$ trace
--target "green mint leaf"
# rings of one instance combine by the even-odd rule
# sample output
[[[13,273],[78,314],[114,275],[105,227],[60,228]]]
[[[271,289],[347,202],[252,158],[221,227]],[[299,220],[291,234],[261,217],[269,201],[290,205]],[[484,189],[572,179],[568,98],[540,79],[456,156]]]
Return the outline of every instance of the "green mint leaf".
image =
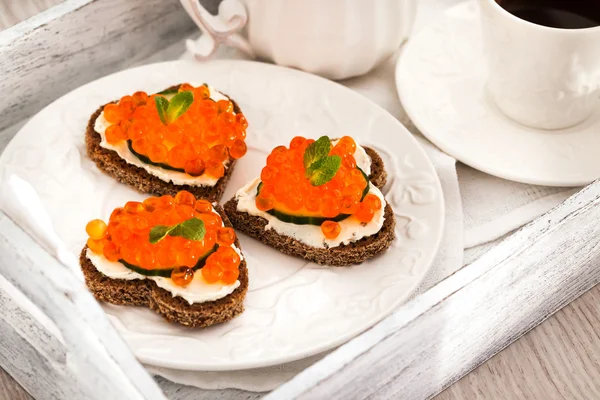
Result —
[[[169,105],[169,101],[165,98],[161,96],[156,96],[155,99],[155,103],[158,113],[159,117],[163,124],[167,125],[167,110]]]
[[[341,157],[337,155],[329,156],[318,161],[312,165],[307,172],[310,170],[310,174],[308,178],[312,186],[320,186],[330,181],[335,176],[339,169],[341,165]]]
[[[331,143],[330,139],[326,136],[322,136],[316,141],[309,145],[305,151],[303,160],[305,169],[310,169],[311,165],[318,161],[327,157],[331,148]]]
[[[177,236],[182,237],[189,240],[199,241],[203,239],[205,235],[206,231],[203,221],[197,218],[192,218],[173,227],[173,229],[169,232],[169,236]]]
[[[305,174],[306,178],[310,179],[314,172],[320,168],[323,164],[324,163],[326,158],[322,158],[314,162],[307,168],[306,167]]]
[[[168,123],[172,123],[187,111],[192,104],[194,99],[193,93],[190,91],[186,91],[176,94],[168,103],[168,107],[166,111],[166,118]]]
[[[151,244],[155,244],[166,237],[169,232],[171,228],[167,226],[161,225],[155,225],[151,230],[149,236],[149,240]]]
[[[172,226],[158,225],[152,228],[149,235],[149,240],[151,244],[156,244],[167,236],[178,236],[190,240],[198,241],[203,240],[206,230],[203,221],[197,218],[192,218]]]

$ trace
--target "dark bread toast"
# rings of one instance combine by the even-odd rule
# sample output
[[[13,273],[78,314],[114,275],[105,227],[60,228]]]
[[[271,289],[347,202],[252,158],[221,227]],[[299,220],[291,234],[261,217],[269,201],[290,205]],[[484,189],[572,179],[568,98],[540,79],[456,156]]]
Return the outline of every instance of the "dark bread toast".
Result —
[[[155,195],[170,195],[175,196],[179,191],[184,190],[191,192],[197,198],[202,198],[211,201],[219,201],[232,174],[236,163],[236,159],[230,158],[224,174],[213,187],[203,186],[177,185],[171,182],[166,182],[138,167],[128,163],[114,151],[101,147],[101,136],[94,129],[95,122],[102,112],[105,105],[101,105],[91,117],[87,126],[85,139],[87,152],[90,159],[95,162],[99,169],[119,182],[127,185],[140,192]],[[242,111],[234,100],[230,99],[234,106],[234,110],[237,114]],[[165,90],[177,89],[180,85],[175,85]]]
[[[391,206],[387,204],[384,211],[384,224],[378,233],[348,244],[330,248],[315,248],[288,236],[280,235],[274,229],[264,230],[269,221],[263,218],[251,215],[237,210],[238,200],[234,197],[224,205],[225,212],[232,223],[235,229],[264,243],[286,254],[299,257],[320,264],[334,266],[345,266],[360,263],[386,250],[395,238],[395,217]],[[365,146],[365,150],[372,160],[370,180],[375,186],[381,189],[386,184],[387,176],[382,158],[372,149]]]
[[[245,259],[239,264],[239,274],[240,286],[227,296],[214,301],[190,304],[181,297],[173,297],[171,293],[161,288],[153,281],[149,279],[138,279],[132,280],[112,279],[100,273],[86,256],[87,245],[80,254],[80,262],[87,286],[98,300],[118,305],[137,306],[145,306],[155,311],[171,322],[175,322],[190,327],[204,327],[228,321],[244,311],[243,303],[248,287],[248,272]],[[217,205],[215,209],[222,216],[225,226],[232,226],[221,206]],[[236,237],[235,245],[240,248],[239,241]]]
[[[381,191],[387,182],[387,174],[384,163],[382,159],[378,153],[373,149],[369,147],[363,146],[364,149],[371,159],[371,172],[369,176],[369,181]]]

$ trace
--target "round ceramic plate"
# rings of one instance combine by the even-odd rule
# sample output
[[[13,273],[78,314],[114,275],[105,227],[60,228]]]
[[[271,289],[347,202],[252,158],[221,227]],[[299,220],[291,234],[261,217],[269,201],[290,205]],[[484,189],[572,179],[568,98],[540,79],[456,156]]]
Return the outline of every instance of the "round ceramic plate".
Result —
[[[31,119],[16,136],[1,156],[0,167],[2,180],[14,173],[27,181],[36,189],[60,237],[74,254],[78,254],[86,242],[85,225],[89,219],[108,217],[112,209],[129,200],[141,200],[146,197],[104,175],[85,155],[84,132],[89,116],[102,104],[138,90],[156,92],[178,82],[207,82],[234,98],[240,105],[250,124],[247,137],[248,154],[239,161],[223,199],[228,200],[237,189],[259,174],[271,149],[298,135],[310,137],[352,135],[360,143],[375,148],[383,157],[390,178],[384,192],[397,214],[396,239],[387,252],[359,265],[346,268],[323,267],[284,254],[240,234],[242,249],[248,262],[250,283],[243,314],[227,323],[205,329],[192,329],[169,323],[147,308],[104,305],[106,312],[139,359],[147,364],[186,370],[236,370],[274,365],[299,359],[330,349],[365,330],[387,315],[413,292],[428,271],[441,237],[444,210],[439,180],[424,152],[406,129],[387,112],[359,95],[335,83],[295,70],[259,63],[236,61],[218,61],[207,63],[177,61],[144,66],[117,73],[88,84],[60,98]]]
[[[486,61],[483,55],[479,11],[477,1],[469,1],[448,9],[441,19],[425,28],[409,40],[397,66],[396,75],[397,86],[403,106],[413,122],[425,136],[445,152],[474,168],[499,177],[524,183],[555,186],[578,186],[587,184],[600,176],[600,106],[597,113],[581,124],[568,129],[552,131],[537,130],[523,126],[505,117],[487,96],[485,88],[487,73]]]

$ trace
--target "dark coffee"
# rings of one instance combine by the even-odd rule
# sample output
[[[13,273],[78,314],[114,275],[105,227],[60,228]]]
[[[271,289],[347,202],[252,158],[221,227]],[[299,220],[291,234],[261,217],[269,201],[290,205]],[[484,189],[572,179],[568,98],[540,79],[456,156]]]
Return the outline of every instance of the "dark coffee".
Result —
[[[600,0],[495,0],[499,5],[512,14],[524,20],[537,24],[555,28],[570,29],[578,29],[594,27],[600,25]]]

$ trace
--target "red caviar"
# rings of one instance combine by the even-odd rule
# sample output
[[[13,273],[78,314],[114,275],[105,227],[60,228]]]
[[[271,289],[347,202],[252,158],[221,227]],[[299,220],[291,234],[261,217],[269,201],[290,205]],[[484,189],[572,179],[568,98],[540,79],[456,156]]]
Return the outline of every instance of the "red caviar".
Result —
[[[216,252],[210,255],[205,266],[202,270],[202,276],[207,283],[214,283],[220,280],[225,284],[231,284],[235,283],[239,276],[239,268],[240,258],[236,251],[230,247],[222,246]]]
[[[218,244],[221,245],[225,246],[229,246],[233,244],[235,240],[235,233],[233,229],[233,228],[226,227],[222,227],[217,229],[217,234],[216,239]]]
[[[329,239],[333,239],[337,237],[340,233],[341,231],[341,227],[339,223],[334,221],[326,221],[321,224],[321,229],[325,237]]]
[[[181,266],[174,269],[171,274],[171,278],[176,285],[181,286],[186,286],[193,280],[194,276],[194,271],[190,268],[185,266]]]
[[[116,103],[109,104],[104,107],[104,116],[111,125],[106,130],[106,141],[111,144],[116,144],[124,140],[131,140],[134,151],[149,158],[152,162],[166,164],[174,168],[183,170],[191,176],[205,175],[215,178],[221,178],[224,174],[224,161],[242,158],[248,152],[245,140],[248,123],[242,112],[235,113],[233,101],[227,100],[213,101],[210,97],[210,89],[204,85],[196,87],[184,82],[177,91],[191,91],[194,95],[194,101],[186,112],[169,125],[164,125],[159,117],[154,98],[161,95],[152,95],[139,91],[130,96],[124,96]]]
[[[372,194],[367,194],[367,196],[365,196],[364,202],[368,204],[369,208],[370,208],[376,211],[381,209],[382,207],[382,203],[380,199],[380,198]]]
[[[175,284],[182,286],[189,284],[194,276],[193,269],[200,259],[210,254],[202,269],[202,277],[209,283],[221,282],[225,284],[233,284],[239,275],[240,256],[233,247],[236,237],[232,228],[224,227],[221,216],[213,210],[212,203],[201,199],[197,200],[194,195],[186,191],[181,191],[174,197],[167,195],[159,197],[151,197],[141,202],[129,201],[121,208],[116,208],[111,214],[108,224],[98,219],[90,221],[85,228],[89,236],[87,244],[91,251],[111,261],[123,260],[128,263],[148,270],[174,268],[171,276]],[[152,228],[158,225],[172,226],[192,218],[198,218],[204,222],[205,234],[203,240],[190,240],[177,236],[166,236],[155,244],[149,243],[149,235]],[[211,254],[216,244],[218,249]]]
[[[107,231],[107,226],[102,220],[96,219],[89,222],[86,226],[86,232],[90,238],[95,240],[99,240],[103,239],[106,235]]]
[[[289,214],[321,216],[328,218],[334,218],[341,214],[353,215],[361,222],[369,222],[373,219],[375,212],[381,209],[381,200],[375,194],[368,194],[363,198],[363,193],[369,183],[361,171],[357,168],[354,156],[357,146],[352,137],[344,136],[330,150],[329,155],[339,155],[342,159],[342,164],[334,177],[328,182],[319,186],[312,186],[305,174],[305,169],[303,161],[306,149],[314,140],[301,137],[296,137],[291,140],[289,147],[281,146],[275,147],[267,158],[267,164],[261,171],[262,188],[255,201],[256,206],[260,211],[278,210]],[[335,225],[327,223],[322,229],[326,237],[335,238],[339,233]]]

